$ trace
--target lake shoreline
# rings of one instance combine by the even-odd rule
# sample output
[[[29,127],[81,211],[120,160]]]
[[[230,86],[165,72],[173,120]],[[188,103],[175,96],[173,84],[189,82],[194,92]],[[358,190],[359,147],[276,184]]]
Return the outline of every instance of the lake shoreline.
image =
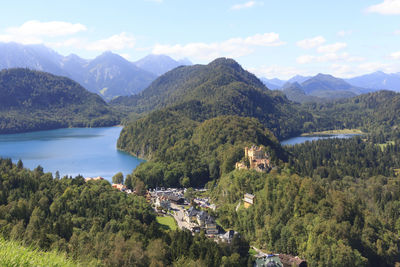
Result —
[[[0,135],[0,157],[5,158],[9,158],[16,162],[21,159],[25,167],[29,169],[34,169],[39,165],[43,167],[46,172],[54,173],[58,170],[62,177],[66,175],[73,176],[81,175],[85,177],[95,177],[100,176],[105,178],[109,181],[117,172],[121,172],[125,175],[130,174],[144,160],[136,157],[129,153],[117,149],[116,142],[123,127],[94,127],[92,128],[66,128],[32,132]]]
[[[303,133],[299,136],[305,137],[312,136],[322,136],[339,135],[343,134],[348,135],[361,135],[365,134],[365,133],[358,129],[342,129],[340,130],[329,130],[317,132]]]
[[[329,133],[325,132],[324,134],[314,134],[302,135],[284,140],[283,140],[279,143],[283,146],[290,145],[302,144],[302,143],[315,141],[323,139],[338,138],[345,138],[343,139],[351,138],[362,135],[362,134],[351,132],[353,133],[345,133],[341,132],[337,134]]]

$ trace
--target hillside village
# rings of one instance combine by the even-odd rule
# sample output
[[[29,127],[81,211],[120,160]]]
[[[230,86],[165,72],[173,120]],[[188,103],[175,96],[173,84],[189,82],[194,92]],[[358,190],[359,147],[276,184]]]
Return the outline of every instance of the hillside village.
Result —
[[[217,223],[216,219],[213,215],[217,208],[215,204],[210,203],[209,197],[199,197],[208,190],[204,189],[155,188],[147,190],[145,195],[146,201],[152,205],[156,213],[162,217],[172,217],[179,229],[186,229],[192,232],[193,235],[202,231],[208,238],[212,239],[216,242],[230,244],[235,236],[241,236],[238,232],[231,230],[226,231]],[[244,148],[245,156],[244,161],[237,162],[235,166],[237,170],[254,170],[258,172],[268,172],[271,168],[270,158],[263,147],[253,146]],[[279,254],[267,254],[255,248],[252,248],[257,252],[254,266],[273,266],[272,263],[276,266],[284,267],[295,266],[308,266],[305,261],[291,255]],[[242,204],[245,209],[250,208],[256,200],[255,194],[245,193],[237,208]],[[112,187],[122,192],[129,194],[136,194],[136,192],[129,189],[123,184],[114,184],[113,182]],[[104,177],[87,177],[84,181],[99,181],[104,180]],[[188,198],[186,194],[187,190],[193,190],[192,197]]]

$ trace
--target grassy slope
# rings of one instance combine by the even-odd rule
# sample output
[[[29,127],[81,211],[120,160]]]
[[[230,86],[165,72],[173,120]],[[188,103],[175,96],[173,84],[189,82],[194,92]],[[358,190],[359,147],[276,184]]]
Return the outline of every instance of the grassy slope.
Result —
[[[39,266],[48,267],[53,266],[62,267],[83,266],[73,261],[68,259],[63,255],[56,252],[43,252],[36,249],[28,248],[24,247],[20,245],[16,242],[10,241],[6,241],[1,238],[0,241],[0,266]],[[90,266],[89,264],[85,263],[85,266]]]

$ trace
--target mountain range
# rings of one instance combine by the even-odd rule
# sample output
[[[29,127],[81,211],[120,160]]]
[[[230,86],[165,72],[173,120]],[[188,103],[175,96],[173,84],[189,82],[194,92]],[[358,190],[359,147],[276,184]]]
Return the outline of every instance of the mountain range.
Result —
[[[371,88],[364,88],[359,86],[355,86],[343,79],[337,78],[328,74],[321,74],[311,77],[300,76],[298,75],[290,79],[279,88],[278,89],[283,91],[284,93],[290,100],[301,103],[308,102],[318,102],[336,99],[353,97],[365,93],[377,91]],[[279,83],[285,82],[277,79],[271,79],[267,81],[264,79],[264,84],[275,82],[275,86]]]
[[[147,88],[135,96],[121,96],[109,102],[116,108],[131,107],[134,112],[141,113],[141,117],[127,124],[122,131],[117,144],[118,148],[148,160],[136,170],[134,175],[146,183],[144,184],[170,186],[202,186],[209,181],[218,178],[221,173],[230,172],[235,164],[242,156],[244,146],[254,144],[265,146],[276,161],[284,160],[286,156],[275,136],[281,139],[298,134],[306,121],[312,118],[308,113],[300,110],[298,105],[290,101],[280,92],[268,90],[256,76],[242,68],[236,61],[226,58],[219,58],[206,65],[182,66],[166,73],[158,78]],[[148,173],[154,170],[160,170],[164,175],[158,174],[149,179]]]
[[[352,78],[348,79],[345,79],[347,82],[355,86],[357,86],[372,89],[375,91],[382,90],[384,89],[393,91],[400,92],[400,73],[396,73],[388,74],[381,71],[376,72],[372,73]]]
[[[166,113],[178,113],[182,116],[195,121],[203,121],[217,116],[228,115],[233,115],[245,117],[254,117],[267,127],[279,138],[295,135],[302,126],[308,114],[303,114],[280,92],[270,90],[253,74],[245,70],[235,60],[224,58],[219,58],[206,65],[182,66],[166,73],[158,78],[147,88],[137,95],[118,97],[109,103],[117,108],[130,108],[132,112],[145,114],[155,110],[162,110]]]
[[[351,78],[341,79],[353,86],[363,88],[372,89],[368,91],[390,90],[393,91],[400,92],[400,72],[396,73],[390,73],[390,74],[380,71]],[[268,88],[272,90],[283,89],[283,86],[287,83],[292,83],[297,82],[300,84],[304,82],[309,79],[314,78],[311,76],[305,76],[297,75],[287,80],[283,80],[276,78],[270,79],[263,77],[259,78]]]
[[[192,63],[187,60],[177,61],[165,55],[150,55],[135,62],[131,62],[120,56],[111,52],[106,52],[91,60],[83,59],[76,55],[63,56],[51,49],[43,45],[24,45],[16,43],[0,43],[0,69],[17,68],[27,68],[35,70],[43,71],[57,75],[65,76],[78,82],[90,91],[97,93],[107,100],[109,100],[120,95],[128,95],[135,94],[141,91],[160,75],[180,65],[189,65]]]
[[[179,66],[193,64],[187,59],[177,61],[165,55],[149,55],[134,62],[129,61],[117,54],[110,52],[106,52],[91,60],[84,59],[74,54],[63,56],[43,45],[24,45],[16,43],[0,43],[0,69],[23,67],[68,77],[76,81],[89,90],[100,95],[106,100],[111,100],[118,96],[126,96],[138,94],[152,83],[159,76]],[[287,80],[261,78],[262,82],[271,90],[279,90],[288,89],[290,83],[297,83],[302,86],[306,96],[315,96],[323,101],[335,98],[350,97],[361,93],[385,89],[395,91],[400,91],[400,73],[387,74],[383,72],[376,72],[347,79],[336,78],[332,76],[316,77],[297,75]],[[293,94],[288,97],[296,101]],[[301,102],[308,97],[301,97]],[[297,97],[300,91],[296,90]],[[284,90],[286,94],[289,90]]]

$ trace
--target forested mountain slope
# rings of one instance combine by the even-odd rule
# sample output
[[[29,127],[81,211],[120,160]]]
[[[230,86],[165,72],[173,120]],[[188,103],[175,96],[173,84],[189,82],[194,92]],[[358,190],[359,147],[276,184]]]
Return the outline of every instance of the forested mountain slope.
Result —
[[[127,97],[120,97],[111,102],[112,105],[126,107],[137,113],[147,112],[168,107],[196,121],[200,121],[222,115],[237,115],[247,117],[254,117],[258,119],[280,139],[300,133],[304,122],[311,119],[310,115],[300,110],[298,105],[294,104],[285,98],[281,93],[268,90],[258,78],[244,69],[232,59],[219,58],[207,65],[199,65],[180,67],[169,72],[160,77],[139,95]]]
[[[156,111],[124,128],[118,141],[118,147],[138,156],[145,157],[150,160],[140,166],[133,172],[134,180],[140,179],[151,188],[158,186],[192,186],[196,187],[202,186],[211,180],[217,180],[221,174],[232,171],[236,162],[240,161],[244,156],[244,146],[263,145],[270,154],[274,164],[286,159],[287,156],[272,133],[268,130],[255,118],[232,116],[219,116],[200,123],[178,114],[172,110]]]
[[[352,128],[358,128],[367,132],[378,131],[390,132],[400,126],[400,93],[396,93],[392,91],[379,91],[374,93],[364,94],[353,98],[340,100],[334,102],[320,103],[311,103],[303,106],[307,109],[306,110],[314,115],[314,121],[310,127],[318,130]]]
[[[98,95],[89,92],[77,83],[67,78],[54,75],[42,72],[25,69],[8,69],[0,72],[0,133],[9,133],[49,129],[68,127],[86,127],[109,126],[117,124],[119,119],[106,103]]]

